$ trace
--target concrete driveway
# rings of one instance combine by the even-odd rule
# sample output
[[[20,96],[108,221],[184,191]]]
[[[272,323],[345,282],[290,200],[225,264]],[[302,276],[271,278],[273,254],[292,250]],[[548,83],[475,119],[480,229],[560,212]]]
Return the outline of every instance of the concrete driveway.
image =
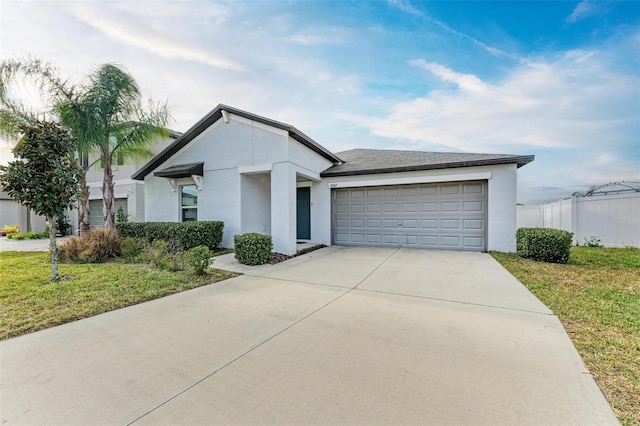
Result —
[[[0,414],[2,424],[460,424],[618,424],[615,417],[556,317],[487,254],[394,249],[330,247],[227,281],[10,340],[0,342]]]

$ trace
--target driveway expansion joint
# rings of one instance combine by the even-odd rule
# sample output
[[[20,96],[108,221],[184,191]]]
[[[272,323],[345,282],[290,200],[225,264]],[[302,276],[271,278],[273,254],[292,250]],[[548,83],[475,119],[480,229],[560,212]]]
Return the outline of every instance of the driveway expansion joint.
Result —
[[[392,295],[404,297],[422,299],[432,300],[442,302],[452,303],[496,309],[513,311],[529,313],[540,315],[549,316],[556,316],[552,313],[533,311],[531,310],[514,308],[499,306],[483,304],[468,302],[456,300],[446,299],[424,296],[405,294],[393,292],[387,292],[379,290],[361,289],[357,287],[353,289],[358,291],[376,293]]]

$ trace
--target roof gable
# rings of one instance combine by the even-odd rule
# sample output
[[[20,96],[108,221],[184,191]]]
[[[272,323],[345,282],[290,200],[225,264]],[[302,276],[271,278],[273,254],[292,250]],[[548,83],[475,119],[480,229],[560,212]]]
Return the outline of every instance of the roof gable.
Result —
[[[291,137],[313,151],[327,159],[335,163],[341,162],[341,159],[300,131],[293,126],[228,106],[223,104],[220,104],[211,111],[155,157],[146,164],[131,177],[135,180],[142,180],[188,144],[212,125],[219,120],[223,118],[223,111],[276,128],[287,131]]]

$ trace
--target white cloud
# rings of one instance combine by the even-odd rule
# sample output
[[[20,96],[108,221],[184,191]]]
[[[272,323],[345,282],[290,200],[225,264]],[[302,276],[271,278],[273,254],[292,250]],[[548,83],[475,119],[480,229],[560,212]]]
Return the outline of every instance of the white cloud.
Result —
[[[444,81],[455,83],[461,90],[475,92],[480,92],[488,90],[488,85],[474,75],[457,73],[450,69],[439,64],[427,62],[422,59],[408,61],[409,64],[426,70],[437,76]]]
[[[637,101],[640,91],[640,77],[620,73],[607,61],[608,57],[595,50],[575,50],[558,55],[554,60],[532,62],[528,65],[519,64],[500,81],[489,84],[474,75],[458,73],[442,65],[422,60],[411,60],[409,64],[423,69],[443,81],[457,86],[430,87],[425,96],[397,102],[382,115],[349,115],[344,117],[369,130],[371,135],[390,139],[399,148],[428,151],[499,152],[521,154],[545,154],[528,167],[524,175],[535,171],[537,181],[554,182],[560,185],[581,182],[597,183],[620,179],[634,180],[640,177],[639,159],[640,149],[638,106]]]
[[[150,27],[144,28],[142,19],[134,25],[130,25],[121,14],[114,14],[108,9],[99,9],[83,4],[74,3],[66,10],[78,20],[99,31],[108,37],[129,46],[136,47],[170,60],[177,60],[192,61],[214,67],[236,71],[244,71],[245,69],[242,65],[213,52],[215,45],[208,50],[193,48],[188,41],[181,43],[171,38],[170,27],[161,28],[157,31],[149,31]],[[135,8],[119,9],[124,12],[132,11],[139,11]]]
[[[356,117],[358,123],[369,128],[372,134],[390,138],[407,140],[413,147],[427,149],[436,146],[447,149],[475,151],[512,151],[514,146],[521,150],[537,147],[597,147],[605,142],[611,146],[631,143],[628,130],[637,124],[636,104],[640,80],[636,77],[617,73],[601,63],[596,52],[571,51],[561,56],[554,62],[539,62],[517,67],[499,83],[489,85],[473,75],[460,74],[441,65],[413,59],[410,64],[426,70],[445,81],[456,83],[460,89],[431,90],[426,96],[396,103],[385,117]]]
[[[581,0],[576,6],[569,17],[566,18],[565,22],[570,23],[574,23],[589,17],[595,16],[599,14],[606,9],[606,5],[604,1],[585,0]]]

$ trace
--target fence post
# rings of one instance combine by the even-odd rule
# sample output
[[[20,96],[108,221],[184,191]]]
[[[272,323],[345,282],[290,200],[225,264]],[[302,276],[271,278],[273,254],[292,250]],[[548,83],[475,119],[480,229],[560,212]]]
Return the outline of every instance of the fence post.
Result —
[[[577,233],[578,229],[578,202],[576,196],[571,196],[571,231],[573,235],[574,244],[578,245],[578,237]]]

